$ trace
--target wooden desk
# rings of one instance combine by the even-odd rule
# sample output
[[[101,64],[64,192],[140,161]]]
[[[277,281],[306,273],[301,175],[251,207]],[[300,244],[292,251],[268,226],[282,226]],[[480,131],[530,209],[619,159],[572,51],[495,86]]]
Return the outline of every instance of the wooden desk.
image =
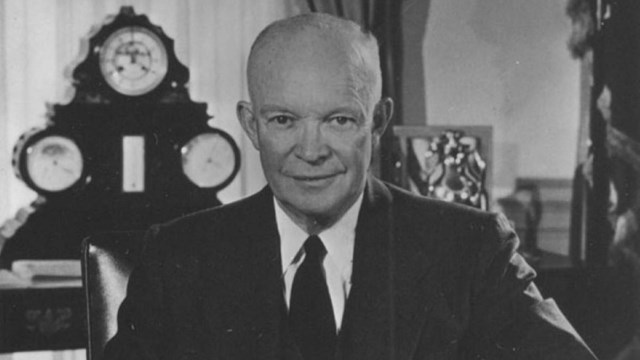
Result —
[[[75,349],[86,348],[85,302],[80,278],[64,281],[35,281],[29,285],[21,284],[0,285],[0,353],[28,351]]]
[[[587,343],[602,360],[610,359],[629,339],[638,320],[636,312],[633,307],[634,285],[630,272],[624,269],[610,267],[598,268],[589,268],[572,266],[568,258],[546,254],[541,263],[535,266],[538,273],[536,283],[545,297],[552,297]],[[31,286],[0,287],[0,353],[24,351],[79,349],[86,347],[85,302],[80,280],[74,282],[36,282]]]

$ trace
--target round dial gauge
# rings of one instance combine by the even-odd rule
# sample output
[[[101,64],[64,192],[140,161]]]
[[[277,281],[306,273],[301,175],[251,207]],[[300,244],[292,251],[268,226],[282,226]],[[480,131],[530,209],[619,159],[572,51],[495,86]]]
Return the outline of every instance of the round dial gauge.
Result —
[[[121,28],[106,39],[100,51],[100,69],[107,83],[116,91],[126,96],[136,96],[148,93],[161,83],[167,73],[168,65],[167,52],[162,42],[158,36],[146,28],[137,26]]]
[[[74,141],[66,137],[55,135],[51,135],[38,140],[26,148],[25,158],[26,162],[26,170],[29,178],[38,189],[50,192],[59,192],[68,189],[79,181],[82,176],[83,170],[83,160],[81,151]]]
[[[219,188],[228,184],[236,174],[239,168],[239,151],[234,141],[227,133],[220,131],[215,131],[197,135],[181,148],[182,162],[182,166],[183,172],[190,181],[200,188]]]

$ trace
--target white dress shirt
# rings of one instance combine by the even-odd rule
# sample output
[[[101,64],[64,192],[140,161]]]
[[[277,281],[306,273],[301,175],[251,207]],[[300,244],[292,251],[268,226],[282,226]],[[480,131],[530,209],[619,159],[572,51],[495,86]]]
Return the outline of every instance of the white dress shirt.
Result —
[[[328,289],[332,304],[337,331],[340,330],[346,302],[351,286],[351,275],[352,271],[356,224],[363,197],[362,193],[357,200],[347,212],[331,227],[317,234],[328,252],[323,262]],[[306,239],[310,236],[294,222],[284,211],[278,201],[274,199],[275,217],[280,238],[284,293],[287,309],[290,305],[291,290],[294,277],[305,256],[303,245]]]

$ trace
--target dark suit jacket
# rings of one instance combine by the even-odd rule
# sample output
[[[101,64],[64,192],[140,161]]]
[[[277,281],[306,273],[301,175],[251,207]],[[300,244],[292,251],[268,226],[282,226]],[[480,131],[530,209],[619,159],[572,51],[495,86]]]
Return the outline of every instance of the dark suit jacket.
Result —
[[[337,359],[594,359],[591,353],[551,300],[543,300],[532,282],[535,273],[514,250],[519,242],[502,217],[461,206],[418,197],[370,178],[356,228],[352,285],[339,338]],[[278,233],[276,228],[271,191],[267,187],[257,194],[233,204],[195,214],[151,229],[142,262],[132,275],[127,296],[119,312],[119,332],[106,348],[107,359],[301,359],[287,331]]]

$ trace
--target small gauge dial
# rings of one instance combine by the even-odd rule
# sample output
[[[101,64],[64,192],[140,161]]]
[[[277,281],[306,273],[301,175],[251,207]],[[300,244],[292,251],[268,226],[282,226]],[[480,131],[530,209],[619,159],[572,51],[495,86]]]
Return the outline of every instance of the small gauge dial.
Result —
[[[217,188],[225,185],[232,180],[239,168],[239,151],[233,139],[226,133],[219,131],[202,133],[194,137],[181,148],[182,162],[182,166],[183,172],[190,181],[200,188]]]
[[[30,179],[37,188],[49,192],[58,192],[66,190],[75,184],[81,179],[83,172],[83,159],[81,151],[75,142],[69,138],[57,135],[50,135],[36,141],[25,149],[26,170]]]

